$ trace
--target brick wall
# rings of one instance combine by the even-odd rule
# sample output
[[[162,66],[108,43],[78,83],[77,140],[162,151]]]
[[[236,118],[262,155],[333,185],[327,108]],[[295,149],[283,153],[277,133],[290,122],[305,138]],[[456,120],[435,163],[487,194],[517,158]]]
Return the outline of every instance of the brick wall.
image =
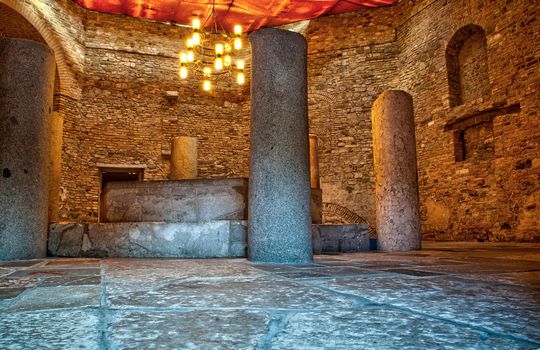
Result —
[[[538,240],[540,236],[540,126],[538,119],[538,52],[532,44],[540,39],[538,4],[528,1],[493,1],[437,0],[401,2],[398,8],[404,16],[396,31],[400,47],[399,66],[399,87],[411,93],[414,99],[417,134],[422,226],[424,238],[462,240]],[[450,108],[450,93],[445,54],[446,49],[457,31],[471,24],[479,26],[485,31],[486,41],[487,70],[482,68],[481,38],[475,33],[465,41],[459,56],[462,76],[473,71],[462,86],[464,93],[463,105]],[[455,159],[456,132],[463,133],[465,160]],[[490,75],[487,80],[483,71]]]
[[[95,221],[98,215],[100,183],[99,164],[145,165],[144,178],[151,180],[167,179],[169,174],[171,139],[176,136],[197,136],[199,141],[199,177],[230,177],[247,176],[247,149],[249,121],[248,87],[238,88],[230,84],[217,86],[212,94],[202,93],[198,79],[180,81],[177,76],[180,41],[189,33],[181,27],[137,19],[94,12],[87,12],[85,18],[86,35],[85,48],[85,73],[79,121],[65,128],[65,133],[73,136],[73,142],[65,146],[65,153],[70,155],[68,163],[73,177],[64,181],[64,210],[60,213],[63,219],[72,220]],[[166,91],[179,91],[179,99],[166,99]]]
[[[374,224],[374,215],[370,117],[369,110],[373,101],[383,89],[396,88],[408,91],[414,98],[416,124],[423,235],[425,239],[478,240],[539,240],[540,236],[540,126],[538,119],[538,54],[533,43],[539,39],[538,5],[527,1],[431,1],[404,1],[393,7],[335,16],[312,21],[306,34],[310,45],[309,67],[311,132],[320,136],[321,178],[324,202],[328,204],[325,218],[336,222],[351,220],[338,212],[355,213]],[[463,36],[454,55],[458,70],[447,70],[447,49],[456,33]],[[457,81],[461,99],[451,107],[451,83]],[[479,26],[484,33],[458,31],[471,24]],[[455,159],[458,151],[463,152],[464,159]]]
[[[410,92],[414,99],[417,136],[422,224],[424,239],[503,240],[538,240],[540,236],[540,145],[538,52],[532,44],[540,41],[539,4],[525,0],[506,1],[464,0],[409,0],[391,6],[312,20],[307,30],[310,131],[319,137],[320,174],[326,220],[333,222],[374,222],[374,194],[370,108],[377,96],[386,89],[398,88]],[[67,93],[57,99],[56,106],[65,116],[62,171],[61,218],[68,221],[97,221],[99,190],[99,163],[131,165],[145,164],[145,179],[166,179],[169,169],[168,151],[171,138],[178,135],[199,136],[199,172],[202,177],[248,176],[249,89],[224,86],[209,96],[201,93],[195,80],[180,82],[176,76],[176,53],[185,29],[173,25],[86,11],[75,6],[68,0],[54,0],[42,5],[27,0],[16,2],[27,18],[46,18],[51,28],[37,28],[48,44],[55,43],[67,75],[59,75]],[[167,100],[166,90],[179,90],[179,100]],[[453,82],[462,100],[451,104]],[[481,32],[459,30],[471,24],[481,28]]]

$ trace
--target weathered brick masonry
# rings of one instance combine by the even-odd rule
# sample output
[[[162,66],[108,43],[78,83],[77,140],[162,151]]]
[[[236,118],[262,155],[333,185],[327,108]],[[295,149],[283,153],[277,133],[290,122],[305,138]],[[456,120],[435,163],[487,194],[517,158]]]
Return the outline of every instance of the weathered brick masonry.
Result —
[[[370,108],[377,96],[386,89],[403,89],[414,97],[423,235],[428,239],[475,240],[540,240],[540,184],[539,59],[540,26],[538,21],[540,4],[526,0],[503,1],[465,0],[404,0],[393,6],[312,20],[307,30],[310,131],[319,137],[320,171],[326,222],[374,222],[374,193]],[[60,61],[55,107],[64,117],[60,218],[64,221],[97,221],[99,205],[99,163],[131,165],[145,164],[145,179],[166,179],[169,171],[168,153],[171,137],[183,135],[199,137],[199,176],[204,177],[235,177],[248,175],[249,136],[249,88],[221,87],[208,97],[199,90],[197,81],[180,82],[177,78],[177,51],[186,30],[178,26],[86,11],[66,0],[40,2],[0,0],[19,12],[32,24]],[[0,26],[4,35],[39,39],[30,27],[7,28]],[[178,100],[166,99],[167,90],[179,90]]]

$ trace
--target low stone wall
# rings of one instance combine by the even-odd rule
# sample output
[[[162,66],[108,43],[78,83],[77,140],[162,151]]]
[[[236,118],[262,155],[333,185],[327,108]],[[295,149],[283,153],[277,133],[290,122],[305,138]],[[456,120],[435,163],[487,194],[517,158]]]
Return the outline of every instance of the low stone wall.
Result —
[[[163,223],[141,222],[70,224],[51,224],[49,233],[48,252],[51,256],[71,257],[108,257],[157,258],[229,258],[246,256],[247,228],[245,221],[235,220],[227,220],[196,223]]]
[[[312,225],[312,238],[314,255],[315,254],[341,252],[349,252],[370,251],[369,225],[365,224],[339,224],[337,225]]]
[[[178,223],[134,222],[107,223],[69,224],[50,224],[48,251],[50,256],[71,257],[168,258],[238,258],[247,256],[247,222],[240,220],[222,220],[196,223]],[[312,225],[313,248],[315,254],[341,252],[369,251],[369,225],[361,224],[352,224],[348,225]]]
[[[233,179],[206,179],[155,181],[139,181],[111,182],[107,184],[102,195],[100,222],[147,222],[152,221],[175,222],[195,222],[219,220],[245,220],[247,216],[247,178],[235,178]]]

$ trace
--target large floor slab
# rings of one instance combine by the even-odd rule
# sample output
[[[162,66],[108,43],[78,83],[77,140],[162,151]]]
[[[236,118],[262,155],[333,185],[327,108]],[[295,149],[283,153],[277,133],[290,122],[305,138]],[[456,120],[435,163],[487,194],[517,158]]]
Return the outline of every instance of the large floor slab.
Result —
[[[403,253],[361,253],[317,256],[313,265],[271,265],[253,264],[243,259],[130,259],[55,258],[0,263],[0,349],[310,349],[479,349],[522,350],[540,349],[540,244],[437,244],[425,242],[423,251]]]

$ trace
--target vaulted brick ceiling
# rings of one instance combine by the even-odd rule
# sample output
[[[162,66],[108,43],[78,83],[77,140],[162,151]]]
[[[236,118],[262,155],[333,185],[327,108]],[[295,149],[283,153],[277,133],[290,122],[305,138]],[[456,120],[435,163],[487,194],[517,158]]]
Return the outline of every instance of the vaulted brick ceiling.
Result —
[[[271,27],[303,20],[334,14],[353,11],[364,8],[369,8],[390,5],[398,0],[213,0],[73,0],[87,9],[116,14],[122,14],[161,21],[170,21],[182,24],[189,24],[194,15],[205,19],[211,17],[212,9],[214,7],[218,22],[224,27],[230,30],[234,24],[241,24],[246,30],[250,31],[265,27]],[[205,26],[212,26],[212,20],[207,20]]]

